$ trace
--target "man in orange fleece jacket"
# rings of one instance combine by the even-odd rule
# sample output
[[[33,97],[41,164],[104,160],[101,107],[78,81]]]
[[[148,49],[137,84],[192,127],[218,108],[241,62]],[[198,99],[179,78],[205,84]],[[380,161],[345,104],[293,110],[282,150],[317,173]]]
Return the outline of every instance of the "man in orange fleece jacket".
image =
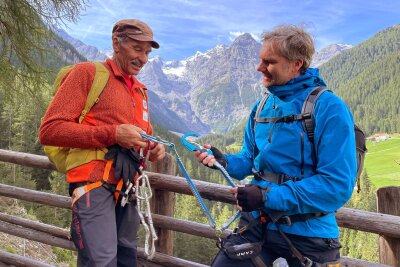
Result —
[[[58,146],[79,149],[105,150],[111,147],[117,152],[113,162],[127,156],[126,152],[133,148],[149,148],[149,161],[159,161],[165,156],[165,150],[162,144],[148,144],[139,134],[147,134],[152,135],[152,127],[150,123],[148,99],[145,86],[138,81],[135,77],[147,61],[152,48],[159,48],[159,44],[153,39],[153,32],[147,24],[139,20],[131,19],[126,19],[117,22],[114,26],[112,32],[113,58],[102,63],[110,73],[109,79],[100,96],[99,100],[85,117],[81,125],[78,120],[85,105],[86,99],[94,79],[95,67],[93,63],[88,62],[77,64],[63,79],[60,86],[43,119],[39,134],[40,142],[45,145]],[[70,195],[77,189],[102,180],[106,168],[107,183],[88,191],[73,204],[72,213],[71,235],[78,252],[78,266],[136,266],[137,252],[137,232],[140,221],[135,204],[131,203],[123,207],[114,201],[113,190],[121,177],[116,177],[112,168],[108,171],[105,159],[94,159],[88,163],[84,163],[67,171],[66,178],[70,185]],[[137,168],[137,163],[132,162],[133,166]]]

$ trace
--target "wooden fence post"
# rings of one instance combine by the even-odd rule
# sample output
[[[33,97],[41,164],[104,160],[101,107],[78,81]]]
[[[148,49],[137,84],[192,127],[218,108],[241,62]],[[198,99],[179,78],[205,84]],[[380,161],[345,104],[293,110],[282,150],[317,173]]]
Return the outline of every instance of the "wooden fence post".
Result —
[[[156,189],[155,191],[153,188],[153,196],[151,200],[151,209],[152,213],[173,217],[174,216],[175,198],[175,193],[169,191]],[[173,231],[159,228],[155,228],[158,234],[158,240],[155,245],[156,245],[156,251],[168,255],[173,255],[173,247],[174,235]],[[176,165],[175,158],[171,155],[167,153],[165,157],[162,161],[156,162],[151,164],[151,168],[152,172],[161,173],[171,175],[175,175],[176,169]]]
[[[392,186],[387,187],[382,187],[377,190],[377,212],[381,213],[393,215],[400,216],[400,187]],[[400,239],[395,238],[381,235],[379,238],[379,255],[381,263],[393,266],[400,266]]]

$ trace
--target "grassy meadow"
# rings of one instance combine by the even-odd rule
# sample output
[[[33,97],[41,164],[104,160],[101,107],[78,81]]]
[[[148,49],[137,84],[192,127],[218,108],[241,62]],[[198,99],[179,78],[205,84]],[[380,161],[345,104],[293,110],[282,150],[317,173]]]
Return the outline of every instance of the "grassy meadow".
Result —
[[[365,168],[370,179],[374,186],[377,188],[385,186],[400,186],[400,134],[391,134],[390,139],[383,141],[377,142],[367,141],[367,146],[368,152],[365,159]]]

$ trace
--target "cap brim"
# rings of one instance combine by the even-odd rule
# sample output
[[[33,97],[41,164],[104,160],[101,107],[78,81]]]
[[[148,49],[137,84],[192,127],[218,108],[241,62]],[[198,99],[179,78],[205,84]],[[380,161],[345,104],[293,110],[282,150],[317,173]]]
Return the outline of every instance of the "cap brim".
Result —
[[[127,34],[128,37],[134,40],[141,41],[145,41],[150,42],[152,47],[156,49],[157,49],[161,46],[157,42],[150,37],[148,36],[143,35]]]

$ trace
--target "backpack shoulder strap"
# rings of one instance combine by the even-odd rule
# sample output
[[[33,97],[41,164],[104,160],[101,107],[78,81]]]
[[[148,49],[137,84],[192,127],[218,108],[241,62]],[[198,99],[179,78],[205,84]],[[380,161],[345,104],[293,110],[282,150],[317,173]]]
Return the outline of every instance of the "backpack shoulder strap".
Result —
[[[92,62],[95,66],[96,70],[95,71],[95,76],[93,82],[86,100],[85,106],[81,113],[81,114],[79,118],[79,123],[81,123],[87,114],[93,106],[93,105],[99,101],[99,97],[107,83],[109,78],[110,74],[107,68],[100,62]]]
[[[61,83],[66,74],[75,66],[73,65],[67,65],[69,66],[64,66],[64,67],[60,69],[57,75],[53,85],[53,97],[56,94]]]
[[[265,104],[268,99],[270,94],[267,92],[266,91],[258,106],[255,114],[254,121],[254,125],[253,130],[255,130],[257,123],[261,121],[260,120],[259,116]]]
[[[306,132],[309,139],[312,144],[314,144],[314,133],[315,127],[314,108],[317,100],[322,93],[326,91],[331,91],[325,87],[321,86],[317,86],[319,87],[314,88],[308,95],[306,99],[303,104],[302,111],[303,117],[304,115],[304,119],[302,122],[303,127]]]

